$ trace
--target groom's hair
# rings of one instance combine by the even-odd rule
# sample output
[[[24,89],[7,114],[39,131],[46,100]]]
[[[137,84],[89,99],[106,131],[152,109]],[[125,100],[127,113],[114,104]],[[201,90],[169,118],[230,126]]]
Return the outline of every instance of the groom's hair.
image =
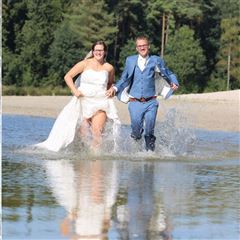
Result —
[[[137,36],[135,40],[136,43],[138,40],[146,40],[149,44],[149,40],[148,37],[144,35],[139,35],[141,36]]]

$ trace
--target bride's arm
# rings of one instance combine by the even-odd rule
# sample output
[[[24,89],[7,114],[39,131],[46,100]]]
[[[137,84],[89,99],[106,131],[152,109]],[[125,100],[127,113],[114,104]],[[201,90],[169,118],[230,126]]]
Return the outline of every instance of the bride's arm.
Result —
[[[109,71],[109,77],[107,86],[107,90],[106,95],[109,97],[114,97],[112,96],[114,95],[109,92],[114,82],[115,78],[115,71],[113,67],[112,65]]]
[[[83,96],[82,92],[78,89],[76,87],[74,83],[73,78],[78,74],[82,73],[84,69],[85,65],[85,61],[82,61],[76,64],[68,71],[64,77],[64,79],[66,83],[70,89],[73,94],[77,97],[79,97]]]

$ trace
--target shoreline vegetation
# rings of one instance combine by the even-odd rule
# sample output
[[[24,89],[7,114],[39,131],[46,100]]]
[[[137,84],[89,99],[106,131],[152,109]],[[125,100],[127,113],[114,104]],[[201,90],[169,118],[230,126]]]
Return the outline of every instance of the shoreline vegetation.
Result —
[[[29,96],[27,95],[34,96],[65,96],[70,95],[69,88],[65,86],[66,87],[50,87],[52,86],[44,87],[45,86],[39,87],[27,86],[23,87],[19,87],[15,85],[3,85],[2,88],[2,95],[7,96]]]
[[[240,90],[234,90],[230,91],[226,91],[209,93],[195,94],[189,94],[175,95],[167,100],[163,100],[160,96],[159,99],[160,104],[157,121],[161,122],[165,120],[169,112],[175,112],[174,123],[177,127],[185,127],[209,130],[224,131],[231,131],[240,132]],[[68,103],[72,96],[2,96],[2,114],[21,115],[26,115],[40,117],[47,117],[56,118],[64,106]],[[120,102],[115,98],[114,98],[120,119],[123,124],[130,124],[129,115],[126,104]]]

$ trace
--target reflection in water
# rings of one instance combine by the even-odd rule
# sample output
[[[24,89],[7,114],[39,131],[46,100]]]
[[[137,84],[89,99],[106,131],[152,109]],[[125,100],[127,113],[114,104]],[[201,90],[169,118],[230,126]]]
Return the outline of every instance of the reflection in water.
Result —
[[[66,209],[66,216],[63,220],[60,227],[63,235],[68,237],[71,239],[103,239],[108,231],[110,225],[111,207],[115,200],[117,186],[116,183],[117,177],[116,164],[114,163],[103,164],[98,160],[93,161],[82,161],[74,164],[68,161],[46,161],[46,164],[45,164],[50,185],[58,203]]]
[[[126,199],[122,204],[118,204],[116,212],[116,216],[118,221],[118,228],[121,238],[119,239],[170,239],[170,235],[168,232],[165,214],[161,199],[161,195],[156,195],[154,189],[156,187],[154,181],[154,165],[151,163],[147,163],[143,164],[133,164],[127,167],[127,176],[124,176],[120,182],[122,190],[122,193],[118,196],[121,200],[125,194]]]
[[[66,217],[61,221],[60,228],[61,234],[69,239],[104,239],[108,238],[113,239],[170,239],[166,223],[166,219],[160,195],[155,195],[154,187],[154,168],[153,164],[137,164],[129,167],[128,171],[124,171],[122,176],[118,179],[123,167],[117,166],[117,162],[109,162],[98,160],[71,162],[66,160],[52,161],[45,161],[47,177],[53,193],[58,203],[66,209]]]

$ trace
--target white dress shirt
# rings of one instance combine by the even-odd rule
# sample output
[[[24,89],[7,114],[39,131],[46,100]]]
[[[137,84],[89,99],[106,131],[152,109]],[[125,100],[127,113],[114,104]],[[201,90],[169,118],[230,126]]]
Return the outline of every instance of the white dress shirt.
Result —
[[[145,67],[147,64],[149,57],[150,56],[146,56],[144,59],[140,54],[138,57],[138,65],[142,72],[145,68]]]

